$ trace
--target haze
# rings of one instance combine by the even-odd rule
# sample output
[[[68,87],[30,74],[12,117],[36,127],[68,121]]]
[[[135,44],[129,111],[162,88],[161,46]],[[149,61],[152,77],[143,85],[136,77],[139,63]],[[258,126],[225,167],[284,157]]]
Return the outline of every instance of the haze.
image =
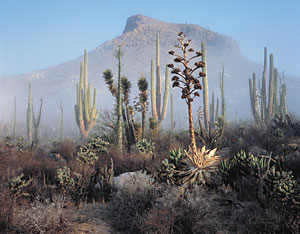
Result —
[[[114,0],[110,1],[94,0],[85,1],[75,0],[46,0],[42,1],[36,0],[21,1],[17,0],[0,0],[0,29],[1,35],[0,76],[14,75],[32,71],[56,65],[78,57],[85,48],[92,50],[100,44],[121,34],[127,18],[131,15],[142,14],[164,21],[178,23],[188,23],[197,24],[223,34],[231,36],[238,42],[244,56],[256,62],[261,63],[263,58],[262,50],[265,45],[276,55],[276,65],[290,75],[300,76],[300,0],[291,0],[284,2],[280,0],[265,0],[241,1],[235,0],[221,1],[180,1],[174,0],[159,1],[155,0],[149,1],[140,1],[136,0],[124,1]]]

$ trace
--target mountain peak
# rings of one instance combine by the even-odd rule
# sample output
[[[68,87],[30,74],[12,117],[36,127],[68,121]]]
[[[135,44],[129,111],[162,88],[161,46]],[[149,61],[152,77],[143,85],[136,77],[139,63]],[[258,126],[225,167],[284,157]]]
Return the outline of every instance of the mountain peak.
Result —
[[[132,31],[137,28],[141,25],[148,24],[155,21],[159,21],[150,17],[139,14],[135,14],[137,15],[133,15],[129,17],[128,17],[123,34],[128,32]]]

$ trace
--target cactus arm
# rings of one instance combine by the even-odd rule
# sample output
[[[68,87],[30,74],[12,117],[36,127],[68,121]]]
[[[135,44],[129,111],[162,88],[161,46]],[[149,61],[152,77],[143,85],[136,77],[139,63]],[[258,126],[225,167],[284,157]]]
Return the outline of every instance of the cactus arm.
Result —
[[[157,120],[158,120],[157,108],[156,103],[156,91],[155,82],[156,84],[155,77],[155,71],[154,60],[151,60],[151,98],[152,112],[153,119],[154,117],[156,121]]]
[[[31,88],[31,84],[29,81],[29,87],[28,100],[27,117],[27,139],[28,141],[32,141],[32,103]]]
[[[270,54],[270,60],[269,83],[269,94],[268,111],[268,120],[270,120],[272,119],[274,110],[273,109],[274,89],[274,67],[273,54]]]
[[[169,73],[168,67],[166,67],[165,80],[165,89],[164,93],[163,108],[162,113],[160,117],[160,122],[164,119],[165,119],[167,112],[168,101],[169,93],[170,82]]]
[[[157,34],[156,37],[156,104],[158,119],[160,120],[162,119],[161,104],[161,96],[162,92],[161,87],[161,80],[160,67],[160,63],[159,38],[159,34]]]
[[[201,45],[201,49],[203,61],[206,65],[206,66],[203,67],[203,72],[207,75],[204,77],[202,77],[203,87],[203,97],[204,115],[204,120],[206,129],[210,128],[209,127],[209,97],[208,84],[207,73],[206,55],[206,46],[205,42],[202,42]]]

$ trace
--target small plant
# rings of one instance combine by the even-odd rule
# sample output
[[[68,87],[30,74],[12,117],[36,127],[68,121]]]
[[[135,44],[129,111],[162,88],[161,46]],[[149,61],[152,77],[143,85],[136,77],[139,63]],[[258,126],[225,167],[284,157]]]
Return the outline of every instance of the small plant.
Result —
[[[204,145],[201,150],[198,148],[195,154],[191,148],[189,148],[189,152],[185,151],[186,157],[182,161],[182,166],[178,172],[177,171],[177,176],[181,178],[180,180],[180,184],[211,184],[211,174],[217,172],[221,158],[215,155],[216,149],[210,150],[206,150]]]
[[[270,196],[275,199],[281,200],[284,203],[288,202],[286,201],[291,201],[294,197],[296,189],[296,183],[294,179],[293,172],[291,171],[287,172],[282,170],[283,171],[276,170],[276,169],[275,165],[268,171],[267,175],[267,179],[266,179],[270,188]]]
[[[176,168],[174,164],[173,163],[169,163],[168,159],[164,159],[166,160],[163,160],[161,165],[158,169],[154,176],[154,179],[158,182],[163,182],[169,184],[167,185],[172,185],[177,184],[176,177],[174,176],[174,172]]]
[[[143,139],[142,140],[137,142],[136,145],[137,149],[138,147],[139,152],[145,155],[150,158],[150,157],[154,158],[155,146],[155,145],[151,140]]]
[[[19,176],[17,176],[13,178],[9,181],[9,185],[11,189],[16,196],[17,197],[25,196],[29,196],[29,194],[23,191],[24,189],[24,188],[28,187],[31,183],[33,179],[26,180],[24,179],[24,175],[23,173]]]
[[[173,149],[169,151],[169,159],[171,163],[175,165],[176,168],[177,166],[181,160],[183,157],[184,159],[185,154],[183,150],[180,148],[178,149]]]
[[[215,125],[215,129],[212,129],[210,125],[209,124],[208,129],[202,127],[201,121],[199,121],[200,131],[197,135],[200,139],[202,143],[207,147],[205,148],[212,149],[217,148],[221,143],[222,138],[223,136],[225,124],[225,120],[223,116],[219,116],[218,120]]]
[[[70,229],[67,224],[67,219],[63,216],[65,215],[63,207],[64,207],[66,202],[66,198],[62,196],[56,196],[51,202],[48,198],[43,202],[39,201],[39,197],[37,197],[30,207],[26,209],[22,212],[17,212],[15,219],[17,233],[69,233]]]
[[[100,137],[96,136],[97,137],[92,137],[88,139],[88,143],[85,145],[81,146],[78,153],[77,154],[77,160],[83,163],[84,163],[92,165],[96,162],[101,154],[106,153],[107,153],[107,150],[106,146],[110,144],[109,143],[105,141],[103,141]]]
[[[67,189],[65,188],[73,187],[75,183],[73,178],[71,176],[70,168],[69,168],[65,166],[62,168],[57,169],[57,177],[60,188],[61,187]]]

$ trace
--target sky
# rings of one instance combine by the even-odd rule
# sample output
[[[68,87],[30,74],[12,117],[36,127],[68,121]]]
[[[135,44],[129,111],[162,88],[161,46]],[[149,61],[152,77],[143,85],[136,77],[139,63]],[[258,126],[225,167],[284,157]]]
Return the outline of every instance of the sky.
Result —
[[[132,15],[141,14],[167,22],[197,24],[216,32],[230,36],[237,41],[244,56],[258,63],[263,64],[263,50],[266,45],[269,52],[274,54],[275,66],[290,75],[300,76],[300,0],[294,0],[190,0],[181,1],[175,0],[94,0],[0,0],[0,76],[20,74],[56,65],[76,58],[82,55],[85,47],[89,52],[102,43],[122,34],[127,18]]]

